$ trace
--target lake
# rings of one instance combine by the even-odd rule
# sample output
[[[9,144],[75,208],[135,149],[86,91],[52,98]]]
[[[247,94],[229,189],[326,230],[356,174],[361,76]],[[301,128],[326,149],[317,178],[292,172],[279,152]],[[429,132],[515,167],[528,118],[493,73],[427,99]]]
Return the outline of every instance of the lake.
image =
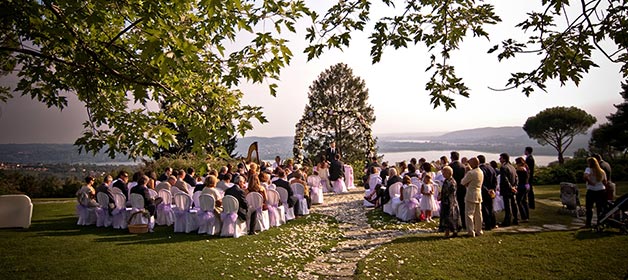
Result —
[[[416,158],[417,160],[422,157],[429,161],[436,161],[442,156],[447,156],[448,160],[451,151],[419,151],[401,152],[379,153],[384,155],[383,161],[388,161],[390,164],[403,161],[409,162],[412,157]],[[483,154],[486,158],[487,162],[494,160],[499,162],[499,154],[495,153],[491,153],[468,150],[460,150],[459,152],[461,157],[468,157],[468,158]],[[537,166],[546,166],[550,163],[558,160],[557,154],[553,156],[541,155],[534,155],[535,161]],[[514,163],[515,158],[520,156],[525,157],[522,155],[510,155],[511,162]]]

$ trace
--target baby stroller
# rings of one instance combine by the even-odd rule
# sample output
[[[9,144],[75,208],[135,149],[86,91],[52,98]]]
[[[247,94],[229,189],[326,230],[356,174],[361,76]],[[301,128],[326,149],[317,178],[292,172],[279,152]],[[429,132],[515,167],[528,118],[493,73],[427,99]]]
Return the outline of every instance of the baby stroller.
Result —
[[[624,194],[624,195],[613,202],[609,202],[604,213],[601,218],[598,222],[595,228],[599,233],[605,229],[603,228],[618,228],[622,234],[628,234],[628,194]]]
[[[584,216],[586,210],[580,205],[579,191],[577,185],[572,183],[564,182],[560,182],[560,195],[561,201],[563,205],[563,208],[559,210],[559,213],[574,215],[577,217]]]

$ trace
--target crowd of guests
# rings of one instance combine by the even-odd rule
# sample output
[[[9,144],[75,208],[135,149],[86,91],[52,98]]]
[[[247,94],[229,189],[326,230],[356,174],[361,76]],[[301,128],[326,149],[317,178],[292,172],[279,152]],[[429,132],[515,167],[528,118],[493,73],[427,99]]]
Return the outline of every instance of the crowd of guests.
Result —
[[[365,178],[365,186],[368,190],[365,199],[378,207],[388,203],[405,211],[402,201],[410,199],[416,199],[416,214],[412,220],[432,222],[432,216],[440,216],[439,231],[444,232],[446,236],[456,236],[460,230],[466,230],[469,236],[481,236],[484,230],[490,230],[498,226],[506,227],[530,220],[530,210],[535,208],[532,183],[534,176],[535,163],[531,147],[525,147],[525,157],[517,157],[513,164],[508,153],[500,153],[499,164],[495,161],[487,162],[485,156],[463,157],[456,151],[451,152],[449,158],[445,156],[430,162],[423,158],[417,160],[413,157],[408,164],[404,161],[390,167],[386,162],[379,164],[375,156],[366,168],[368,174]],[[402,185],[399,197],[391,197],[388,189],[400,181]],[[403,198],[403,192],[408,188],[414,188],[418,190],[412,198]],[[495,215],[497,209],[505,212],[503,221],[498,225]],[[403,220],[410,220],[401,215],[395,214]],[[396,208],[392,213],[398,213]]]

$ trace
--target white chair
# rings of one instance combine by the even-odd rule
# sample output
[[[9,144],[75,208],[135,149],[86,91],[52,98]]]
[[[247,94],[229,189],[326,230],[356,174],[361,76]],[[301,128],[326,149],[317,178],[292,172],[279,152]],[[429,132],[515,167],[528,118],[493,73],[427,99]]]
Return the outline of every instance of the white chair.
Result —
[[[421,180],[417,177],[411,177],[411,183],[419,188],[419,191],[416,196],[417,200],[421,201],[420,200],[422,197],[422,193],[420,192],[420,188],[422,185],[422,184]]]
[[[313,204],[320,204],[324,203],[323,192],[323,186],[322,186],[320,177],[316,176],[308,176],[307,181],[308,185],[310,188],[310,195],[312,203]]]
[[[305,197],[305,188],[302,184],[298,183],[296,183],[291,185],[294,191],[294,195],[297,200],[296,204],[295,205],[295,211],[294,211],[296,215],[309,215],[309,211],[306,198]]]
[[[114,198],[115,204],[115,208],[112,212],[112,222],[113,228],[118,229],[126,229],[128,225],[128,220],[127,222],[128,216],[126,206],[126,198],[121,191],[116,192],[111,192]],[[116,187],[112,189],[117,189]]]
[[[247,226],[246,221],[239,219],[237,213],[238,213],[239,205],[238,200],[234,197],[229,195],[225,195],[222,200],[223,204],[223,211],[221,214],[222,227],[221,228],[221,236],[231,236],[237,238],[245,233],[246,233]]]
[[[332,188],[333,192],[337,194],[344,193],[348,192],[345,182],[343,179],[344,178],[339,178],[339,179],[335,181],[331,181]]]
[[[183,192],[180,189],[174,186],[172,186],[170,190],[173,197],[178,193]]]
[[[270,185],[264,187],[268,190],[276,190],[276,186],[273,184],[268,184]]]
[[[147,189],[149,190],[150,197],[154,199],[157,197],[158,197],[158,192],[153,189],[149,189],[151,188]]]
[[[112,218],[109,212],[109,198],[107,194],[103,192],[99,192],[96,196],[99,206],[96,210],[96,227],[108,227],[112,225]]]
[[[161,189],[158,193],[158,197],[162,198],[162,202],[156,206],[156,225],[165,225],[169,226],[173,224],[175,219],[174,212],[172,208],[172,194],[166,189]]]
[[[251,192],[245,197],[248,205],[247,216],[247,225],[250,225],[250,219],[256,219],[255,231],[264,231],[269,229],[269,215],[268,210],[263,210],[263,204],[264,200],[261,194],[256,192]],[[254,217],[251,216],[254,211],[256,212],[256,216]]]
[[[410,185],[402,189],[403,195],[403,202],[399,205],[396,216],[399,219],[403,221],[410,221],[416,219],[416,212],[418,208],[419,204],[416,198],[418,191],[418,187],[414,185]]]
[[[144,198],[142,195],[135,193],[130,193],[130,200],[132,208],[128,224],[130,225],[141,224],[148,224],[149,230],[152,231],[154,227],[154,217],[147,213],[149,212],[144,208]]]
[[[390,199],[387,203],[383,205],[383,211],[388,214],[394,216],[396,215],[396,211],[398,206],[400,203],[399,195],[400,197],[400,191],[402,184],[401,182],[398,182],[391,185],[388,190],[389,191]]]
[[[294,211],[294,207],[289,207],[288,202],[288,194],[287,190],[279,186],[276,190],[278,193],[280,197],[282,203],[285,209],[285,217],[286,221],[292,220],[295,219]]]
[[[199,198],[202,193],[202,191],[196,191],[198,192],[194,192],[192,196],[192,200],[194,204],[193,207],[196,209],[200,209],[200,202]]]
[[[11,228],[16,227],[25,228],[29,228],[31,224],[33,204],[28,196],[19,194],[20,195],[4,195],[0,196],[0,228]]]
[[[174,232],[184,232],[188,233],[198,230],[197,211],[191,208],[192,200],[186,193],[181,192],[174,195],[174,199],[176,207],[174,210],[175,215],[174,228]]]
[[[82,193],[80,198],[78,199],[79,203],[77,203],[76,210],[78,217],[77,225],[92,225],[96,223],[96,218],[95,207],[90,207],[86,206],[89,199],[88,195],[86,193]]]
[[[269,227],[279,226],[286,223],[285,210],[284,205],[279,206],[280,200],[280,195],[276,190],[272,189],[267,189],[266,192],[267,199],[266,201],[268,209],[269,217]]]
[[[201,234],[216,235],[220,233],[221,222],[215,214],[215,202],[213,196],[207,194],[203,194],[199,196],[199,201],[198,222],[199,226],[198,233]]]

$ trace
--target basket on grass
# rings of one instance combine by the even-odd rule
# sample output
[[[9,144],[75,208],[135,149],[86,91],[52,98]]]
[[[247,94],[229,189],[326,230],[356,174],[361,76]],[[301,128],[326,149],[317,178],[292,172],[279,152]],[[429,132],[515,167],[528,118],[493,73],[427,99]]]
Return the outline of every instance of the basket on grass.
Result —
[[[147,224],[130,224],[131,220],[138,214],[141,214],[146,216],[148,213],[144,210],[142,210],[131,215],[129,219],[128,220],[128,227],[129,233],[136,234],[147,233],[149,229],[149,225]]]

